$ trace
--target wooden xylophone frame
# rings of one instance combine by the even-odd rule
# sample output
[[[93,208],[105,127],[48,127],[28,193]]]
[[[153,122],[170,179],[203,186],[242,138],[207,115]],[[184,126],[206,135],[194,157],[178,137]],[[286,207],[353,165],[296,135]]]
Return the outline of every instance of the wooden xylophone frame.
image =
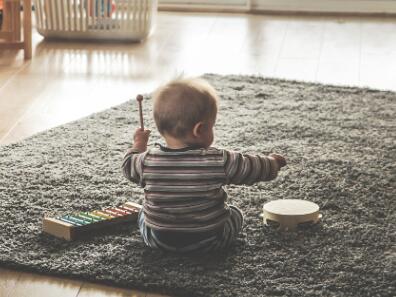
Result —
[[[44,217],[43,220],[42,230],[46,233],[69,241],[80,239],[86,237],[88,233],[106,228],[110,226],[127,222],[134,222],[136,223],[139,211],[143,207],[139,204],[131,202],[127,202],[118,207],[110,208],[103,210],[96,210],[89,212],[81,212],[77,214],[73,214],[64,216],[59,216],[54,218],[50,217]],[[98,218],[102,216],[102,219],[95,219],[96,215]],[[86,217],[84,218],[84,213]]]

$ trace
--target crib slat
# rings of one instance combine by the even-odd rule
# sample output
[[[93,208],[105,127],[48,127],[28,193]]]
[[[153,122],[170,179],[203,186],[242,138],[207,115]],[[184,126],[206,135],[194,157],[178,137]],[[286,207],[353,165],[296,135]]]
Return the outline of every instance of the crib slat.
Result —
[[[148,0],[147,17],[146,30],[149,31],[151,26],[151,20],[150,15],[153,9],[153,4],[151,0]]]
[[[50,10],[51,18],[50,16],[51,22],[51,30],[56,30],[56,16],[54,12],[54,5],[55,5],[53,0],[49,0],[50,2]]]
[[[139,4],[140,4],[139,8],[138,12],[139,10],[139,31],[137,32],[141,33],[143,29],[143,23],[144,7],[144,0],[139,0]]]
[[[87,11],[89,23],[89,27],[88,29],[89,31],[92,27],[94,23],[93,14],[93,1],[91,0],[87,0]]]
[[[47,30],[51,30],[52,26],[51,25],[51,13],[50,0],[46,0],[45,2],[46,18],[47,26]]]
[[[145,20],[144,25],[145,23],[144,30],[145,31],[147,30],[147,26],[149,21],[149,13],[151,5],[150,4],[151,1],[149,0],[145,0],[146,9],[145,10]]]
[[[58,25],[56,9],[57,3],[56,5],[56,0],[51,0],[52,4],[51,2],[51,12],[52,16],[53,26],[52,30],[56,30],[58,29]]]
[[[101,2],[102,6],[102,10],[101,14],[102,20],[102,30],[107,30],[107,5],[106,0],[98,0]]]
[[[102,0],[95,0],[96,3],[97,1],[97,11],[95,11],[95,15],[97,15],[97,24],[98,28],[96,29],[100,29],[101,28],[102,20]]]
[[[55,0],[56,5],[57,19],[57,23],[58,29],[56,29],[62,31],[64,30],[62,21],[63,17],[63,15],[61,11],[61,8],[63,1],[57,1]]]
[[[73,15],[75,30],[78,31],[79,31],[78,20],[78,4],[77,0],[73,0]]]
[[[124,27],[125,31],[128,31],[129,29],[128,23],[129,25],[133,20],[131,16],[131,12],[135,3],[135,0],[131,0],[133,1],[127,1],[127,7],[125,17],[124,24],[125,22]]]
[[[148,5],[149,0],[143,0],[144,2],[144,9],[143,26],[143,31],[141,32],[145,32],[146,30],[148,18],[147,19],[148,13],[148,9],[149,3]]]
[[[92,27],[94,30],[96,27],[96,11],[97,7],[96,6],[96,1],[94,0],[90,0],[91,2],[91,12],[90,10],[91,15]]]
[[[57,8],[58,4],[57,6],[57,1],[55,0],[51,0],[52,2],[52,12],[54,20],[54,30],[59,30],[59,21]]]
[[[61,2],[63,1],[55,1],[57,0],[54,1],[55,5],[56,17],[57,26],[57,30],[62,30],[63,28],[61,22],[62,15],[61,14],[60,10]]]
[[[155,3],[153,1],[149,0],[149,7],[148,14],[147,18],[148,18],[147,26],[147,30],[150,31],[151,31],[152,25],[154,22],[153,18],[155,17],[154,11],[155,7]],[[152,16],[154,17],[151,17]]]
[[[121,29],[121,19],[120,15],[121,17],[122,5],[121,7],[120,2],[116,2],[115,0],[115,3],[116,7],[113,15],[115,20],[116,20],[116,24],[119,24]]]
[[[100,18],[100,14],[101,4],[100,2],[95,0],[94,2],[95,2],[96,7],[94,12],[95,18],[95,29],[97,30],[101,29],[100,28],[99,24],[101,20]]]
[[[136,18],[138,22],[137,24],[136,31],[137,33],[140,32],[140,28],[141,24],[140,22],[141,18],[142,2],[142,0],[137,0],[136,5]]]
[[[65,1],[61,1],[62,5],[61,6],[62,16],[63,30],[67,31],[69,30],[67,18],[68,17],[67,14],[67,2]]]
[[[145,0],[140,0],[140,7],[139,11],[140,15],[139,28],[139,33],[141,33],[143,31],[144,23],[143,24],[144,20],[144,7],[145,3],[144,5]]]
[[[127,12],[127,5],[129,5],[125,2],[123,1],[118,5],[121,6],[120,13],[120,29],[122,32],[125,28],[125,20]],[[118,7],[117,10],[119,9]]]
[[[51,18],[50,20],[51,16],[50,3],[48,0],[44,2],[45,8],[45,15],[46,29],[49,30],[51,29]]]
[[[88,31],[89,27],[89,12],[90,6],[89,1],[86,0],[85,3],[85,30]]]
[[[80,0],[79,3],[79,11],[80,27],[80,31],[84,31],[84,1]]]
[[[123,18],[125,10],[125,4],[122,2],[118,1],[117,3],[116,1],[116,18],[119,25],[119,30],[122,30],[123,28]]]
[[[133,1],[136,1],[134,0],[130,1],[126,1],[125,4],[126,5],[125,9],[124,26],[124,31],[127,31],[128,29],[128,24],[131,20],[130,13],[133,5]]]
[[[43,29],[42,9],[42,5],[41,0],[35,0],[34,3],[36,11],[35,12],[37,25],[39,29],[40,28]]]
[[[123,9],[122,26],[122,30],[125,31],[127,30],[128,17],[129,11],[131,5],[130,1],[125,2],[124,0],[123,2]]]
[[[64,31],[68,30],[66,28],[66,16],[64,7],[65,3],[65,1],[59,1],[59,5],[61,21],[61,26],[63,31]]]
[[[39,14],[39,10],[37,8],[39,5],[36,0],[33,0],[32,2],[35,8],[35,12],[36,26],[39,28],[41,28],[40,18]]]
[[[105,23],[105,30],[109,30],[110,28],[110,22],[109,22],[111,7],[109,10],[109,6],[110,2],[109,0],[104,0],[104,7],[105,5],[104,10],[104,18],[106,22]]]
[[[72,5],[71,1],[73,0],[67,0],[67,4],[68,18],[67,16],[68,22],[69,31],[73,31],[74,29],[73,23],[72,20],[73,20],[72,15]]]
[[[137,17],[138,1],[140,0],[133,0],[132,3],[133,4],[132,9],[132,17],[129,23],[128,30],[135,32],[137,27]]]

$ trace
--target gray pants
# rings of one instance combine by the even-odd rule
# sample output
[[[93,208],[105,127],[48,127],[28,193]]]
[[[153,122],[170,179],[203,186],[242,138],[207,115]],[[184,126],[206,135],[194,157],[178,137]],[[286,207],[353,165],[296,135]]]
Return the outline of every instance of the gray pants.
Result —
[[[188,241],[183,244],[171,244],[164,235],[165,233],[156,231],[146,226],[144,216],[143,210],[140,211],[138,219],[139,228],[146,245],[152,248],[167,251],[184,253],[191,252],[206,252],[224,249],[230,246],[236,239],[242,228],[243,222],[243,214],[237,207],[230,205],[231,214],[229,218],[225,223],[224,228],[215,233],[209,234],[198,234],[195,239],[193,234],[190,234]],[[189,236],[184,235],[179,237],[182,242],[184,240]]]

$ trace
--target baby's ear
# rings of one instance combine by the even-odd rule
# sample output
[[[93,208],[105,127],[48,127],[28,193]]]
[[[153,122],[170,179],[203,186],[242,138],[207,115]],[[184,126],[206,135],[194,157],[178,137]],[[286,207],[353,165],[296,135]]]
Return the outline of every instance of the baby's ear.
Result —
[[[193,135],[196,137],[201,137],[203,133],[204,123],[201,121],[194,125],[193,130]]]

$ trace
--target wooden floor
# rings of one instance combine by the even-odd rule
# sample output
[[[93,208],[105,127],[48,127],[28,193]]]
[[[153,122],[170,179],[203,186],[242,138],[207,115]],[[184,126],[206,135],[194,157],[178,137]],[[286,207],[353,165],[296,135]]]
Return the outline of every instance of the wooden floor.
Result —
[[[363,86],[392,90],[396,90],[396,18],[345,17],[310,17],[225,14],[159,13],[156,33],[146,42],[139,44],[106,44],[45,42],[38,33],[33,34],[34,55],[32,61],[24,62],[22,52],[0,51],[0,144],[7,144],[24,138],[43,130],[68,122],[123,102],[139,93],[149,92],[158,84],[182,73],[193,75],[209,72],[215,73],[256,74],[267,76],[335,84]],[[85,296],[155,296],[147,293],[99,286],[85,282],[48,277],[8,270],[0,269],[0,297],[43,296]]]

